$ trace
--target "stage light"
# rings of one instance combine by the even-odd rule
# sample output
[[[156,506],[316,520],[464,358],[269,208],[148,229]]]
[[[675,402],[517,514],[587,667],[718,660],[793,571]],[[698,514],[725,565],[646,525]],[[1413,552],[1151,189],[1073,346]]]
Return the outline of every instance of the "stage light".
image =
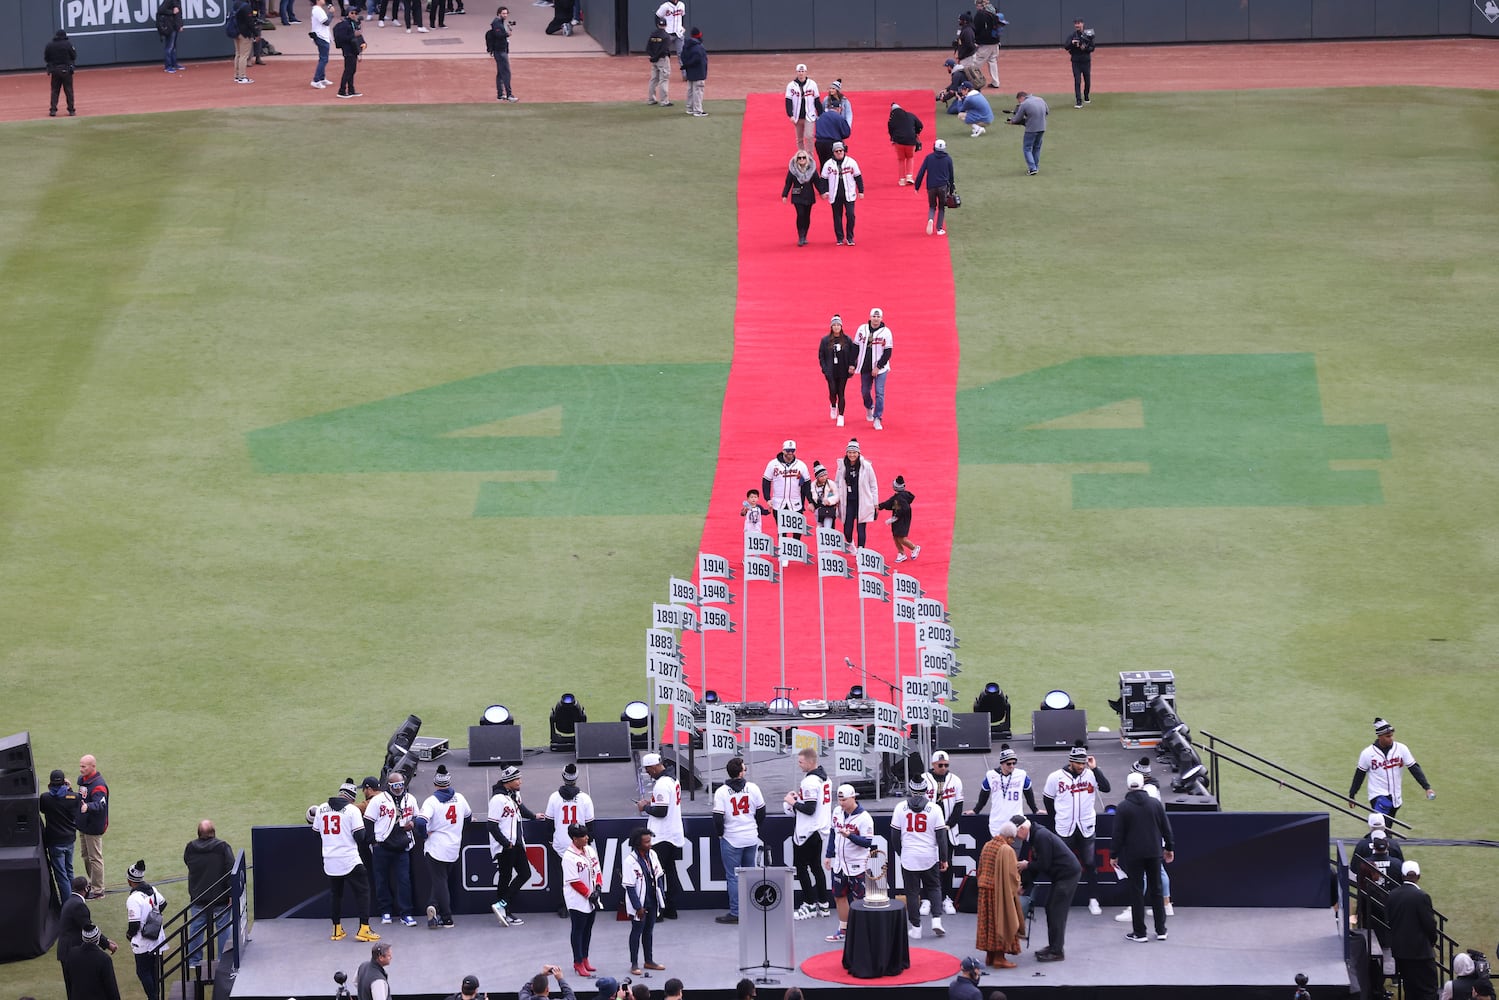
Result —
[[[845,699],[850,701],[863,700],[865,697],[865,690],[863,686],[857,684],[850,687]]]
[[[769,702],[767,714],[774,715],[794,715],[797,711],[796,707],[790,699],[785,697],[777,697]]]
[[[420,718],[414,715],[410,715],[395,731],[387,742],[384,761],[382,766],[384,770],[390,770],[409,752],[413,742],[419,733],[422,724]]]
[[[550,749],[557,752],[567,751],[576,747],[576,724],[588,721],[586,711],[573,693],[563,694],[551,711],[549,721]]]
[[[641,749],[649,746],[651,727],[651,709],[644,701],[632,701],[626,705],[620,715],[620,721],[627,723],[630,731],[630,741],[632,749]]]
[[[1199,762],[1182,773],[1172,784],[1172,791],[1196,795],[1206,795],[1210,794],[1207,783],[1205,766]]]
[[[712,689],[705,690],[703,701],[706,704],[716,704],[720,701],[718,693]]]
[[[1179,729],[1183,731],[1186,738],[1190,741],[1190,731],[1176,714],[1170,702],[1162,695],[1157,695],[1148,702],[1147,707],[1154,717],[1156,728],[1164,734]]]
[[[480,719],[479,725],[514,725],[513,715],[507,707],[501,704],[493,704],[484,710]]]
[[[1065,690],[1055,689],[1047,693],[1042,700],[1040,710],[1069,710],[1075,707],[1073,699]]]
[[[988,713],[990,721],[991,737],[1008,739],[1011,735],[1011,703],[997,683],[990,682],[985,685],[981,694],[973,700],[973,711],[977,713]]]

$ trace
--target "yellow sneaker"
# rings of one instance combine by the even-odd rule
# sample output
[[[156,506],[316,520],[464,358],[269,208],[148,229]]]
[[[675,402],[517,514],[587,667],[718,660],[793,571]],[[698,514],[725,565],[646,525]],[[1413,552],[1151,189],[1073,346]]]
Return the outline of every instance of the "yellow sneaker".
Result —
[[[374,932],[368,924],[361,924],[360,928],[356,936],[356,940],[364,942],[371,942],[380,940],[380,935]]]
[[[340,941],[345,939],[347,935],[344,929],[341,925],[335,925],[331,937],[331,941]]]

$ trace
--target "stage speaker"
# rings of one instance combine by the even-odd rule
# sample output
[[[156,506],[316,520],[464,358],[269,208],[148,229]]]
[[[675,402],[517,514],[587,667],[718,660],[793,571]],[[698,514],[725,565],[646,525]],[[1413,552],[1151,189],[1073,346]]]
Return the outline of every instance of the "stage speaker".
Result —
[[[700,776],[688,765],[688,755],[686,751],[670,745],[663,745],[659,749],[663,762],[669,765],[672,772],[683,789],[689,791],[695,791],[702,790],[704,786]]]
[[[38,794],[37,784],[34,771],[28,770],[15,770],[13,771],[0,771],[0,798],[13,796],[35,798]]]
[[[518,725],[475,725],[469,727],[469,766],[480,766],[519,765],[523,763],[522,727]]]
[[[1081,709],[1063,709],[1061,710],[1033,711],[1032,716],[1033,747],[1037,750],[1065,750],[1073,747],[1087,745],[1088,733],[1086,711]]]
[[[606,762],[623,761],[628,762],[632,760],[629,727],[626,722],[604,722],[600,723],[578,723],[576,727],[576,761],[581,762]]]
[[[952,752],[988,753],[991,749],[990,718],[988,713],[954,713],[953,718],[954,725],[950,727],[938,727],[936,731],[937,749]]]
[[[29,771],[34,770],[28,731],[0,739],[0,772],[24,770]]]
[[[50,905],[51,894],[49,873],[44,851],[40,846],[24,847],[0,847],[0,962],[24,960],[44,954],[53,945],[57,933],[56,920]]]
[[[42,840],[38,798],[34,796],[0,798],[0,848],[17,848],[40,847]]]

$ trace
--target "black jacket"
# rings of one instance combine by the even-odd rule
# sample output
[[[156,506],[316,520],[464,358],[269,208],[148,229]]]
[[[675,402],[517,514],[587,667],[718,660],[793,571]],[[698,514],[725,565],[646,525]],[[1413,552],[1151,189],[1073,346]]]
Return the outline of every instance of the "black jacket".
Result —
[[[74,893],[70,893],[62,903],[59,920],[57,944],[57,957],[60,962],[65,962],[72,950],[81,947],[83,928],[92,923],[91,911],[83,898]],[[101,936],[100,947],[107,948]]]
[[[163,0],[157,11],[155,23],[160,36],[164,38],[173,33],[183,30],[183,19],[181,13],[181,0]]]
[[[689,37],[684,41],[682,50],[679,56],[681,68],[685,79],[690,82],[706,81],[708,73],[708,56],[701,39]]]
[[[902,537],[908,536],[912,516],[911,505],[914,501],[914,496],[909,490],[897,490],[888,498],[879,504],[877,509],[892,511],[893,516],[891,526],[892,534]]]
[[[890,142],[901,145],[913,146],[917,143],[919,134],[923,128],[923,123],[915,114],[902,108],[891,108],[887,125]]]
[[[973,28],[976,42],[981,45],[997,45],[1000,41],[1000,23],[998,15],[980,7],[974,11],[973,22]]]
[[[509,36],[504,19],[497,17],[492,20],[490,29],[486,34],[486,51],[490,54],[497,54],[508,53],[510,47]]]
[[[40,812],[45,824],[43,835],[43,845],[49,847],[74,845],[76,838],[80,801],[76,792],[68,787],[64,795],[54,795],[50,789],[40,794]]]
[[[788,167],[782,193],[782,198],[788,197],[793,204],[800,205],[812,205],[816,202],[819,185],[819,177],[815,174],[805,182],[800,182]]]
[[[259,26],[256,12],[250,3],[242,0],[234,5],[233,11],[240,37],[253,38],[259,33]]]
[[[1064,39],[1063,46],[1069,53],[1074,61],[1082,62],[1090,60],[1096,44],[1093,29],[1085,29],[1081,31],[1074,31]]]
[[[79,948],[64,960],[69,996],[91,1000],[121,1000],[111,956],[104,950],[92,948]]]
[[[190,902],[200,906],[213,905],[218,906],[229,902],[228,876],[233,869],[234,855],[232,848],[227,842],[215,837],[207,840],[199,838],[189,842],[185,847],[183,859],[188,871],[188,883]]]
[[[982,1000],[983,994],[978,984],[966,976],[960,975],[948,986],[948,1000]]]
[[[646,50],[645,50],[650,62],[655,63],[670,55],[671,49],[669,37],[664,27],[656,27],[647,41]]]
[[[333,30],[333,39],[335,45],[343,54],[357,56],[360,52],[360,47],[364,42],[356,24],[348,17],[338,23]]]
[[[1127,862],[1133,860],[1140,861],[1159,860],[1162,856],[1164,842],[1164,851],[1175,851],[1171,827],[1162,804],[1142,789],[1131,789],[1117,807],[1114,826],[1113,847],[1115,856]]]
[[[1026,874],[1031,877],[1045,877],[1054,881],[1065,877],[1080,878],[1082,871],[1081,864],[1063,839],[1050,829],[1031,823],[1029,839],[1029,865]]]
[[[831,332],[822,338],[818,350],[819,367],[825,377],[848,379],[848,369],[854,362],[857,352],[852,340],[845,334],[835,339]]]
[[[1389,894],[1386,904],[1386,917],[1389,929],[1391,954],[1397,959],[1412,960],[1433,959],[1437,932],[1431,897],[1414,882],[1404,882]]]
[[[961,23],[954,40],[953,47],[956,58],[960,61],[967,59],[977,51],[974,29],[971,22],[966,21]]]

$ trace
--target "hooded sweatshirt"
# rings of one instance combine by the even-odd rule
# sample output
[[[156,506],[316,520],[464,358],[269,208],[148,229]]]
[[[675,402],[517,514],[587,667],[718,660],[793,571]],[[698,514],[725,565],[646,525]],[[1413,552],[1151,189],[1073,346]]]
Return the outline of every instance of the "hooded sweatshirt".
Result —
[[[184,850],[183,859],[188,871],[188,889],[191,904],[202,906],[220,906],[229,902],[229,885],[227,877],[233,869],[234,857],[231,845],[216,837],[205,839],[200,837],[188,842]],[[340,809],[349,802],[338,795],[336,805],[330,799],[330,808]]]

